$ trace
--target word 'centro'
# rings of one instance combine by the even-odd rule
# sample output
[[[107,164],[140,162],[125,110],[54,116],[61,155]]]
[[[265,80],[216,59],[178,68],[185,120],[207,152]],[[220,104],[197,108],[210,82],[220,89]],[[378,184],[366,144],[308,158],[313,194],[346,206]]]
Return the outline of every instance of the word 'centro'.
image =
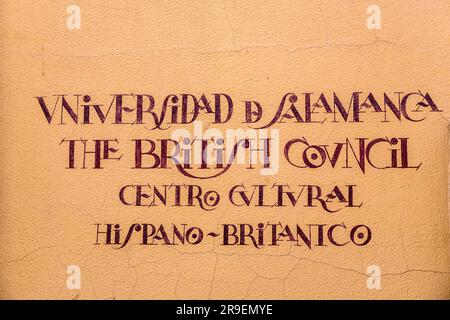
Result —
[[[166,96],[158,104],[156,98],[149,94],[112,94],[108,102],[93,101],[93,96],[86,94],[75,94],[70,96],[62,94],[54,95],[53,99],[45,96],[39,96],[35,97],[48,123],[66,124],[70,123],[87,125],[97,123],[103,123],[134,125],[146,125],[153,129],[167,129],[173,124],[188,124],[194,122],[202,114],[210,115],[214,118],[209,120],[213,124],[226,123],[231,119],[236,106],[231,96],[225,93],[205,94],[197,95],[187,93],[183,94],[170,94]],[[349,95],[339,95],[335,92],[314,94],[309,92],[300,94],[292,93],[285,93],[278,104],[265,106],[256,100],[239,100],[245,113],[243,123],[253,124],[255,128],[267,128],[277,123],[289,122],[300,123],[323,123],[327,120],[333,122],[364,122],[365,117],[381,114],[379,121],[386,122],[393,120],[402,121],[419,122],[427,119],[422,111],[437,112],[442,112],[428,93],[423,93],[419,90],[414,92],[402,92],[375,94],[371,92],[353,92]],[[276,110],[274,114],[264,117],[268,110]]]
[[[355,185],[333,186],[327,188],[316,185],[290,185],[286,183],[275,183],[271,185],[260,184],[248,185],[241,184],[235,185],[228,190],[228,202],[235,207],[257,207],[274,208],[287,207],[320,208],[330,213],[335,213],[344,208],[361,208],[362,203],[355,199]],[[120,202],[125,206],[147,207],[151,208],[160,207],[198,207],[206,211],[215,210],[219,204],[221,199],[220,193],[213,189],[204,189],[201,185],[172,183],[168,185],[130,184],[120,187],[119,196]]]

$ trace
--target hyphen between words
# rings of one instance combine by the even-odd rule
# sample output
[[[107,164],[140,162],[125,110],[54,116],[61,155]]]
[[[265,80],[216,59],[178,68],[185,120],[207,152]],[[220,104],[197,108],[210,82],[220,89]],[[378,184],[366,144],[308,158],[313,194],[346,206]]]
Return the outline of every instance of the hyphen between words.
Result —
[[[372,240],[372,232],[370,228],[363,224],[347,226],[343,223],[331,224],[318,224],[294,225],[267,222],[254,224],[221,224],[217,231],[208,231],[199,226],[183,224],[179,225],[173,224],[169,225],[146,223],[134,223],[124,228],[119,224],[95,224],[96,230],[96,240],[95,245],[108,245],[120,250],[132,241],[140,245],[151,246],[160,245],[164,246],[179,245],[199,245],[207,239],[211,240],[217,237],[219,245],[226,246],[245,246],[250,245],[259,249],[265,246],[279,246],[287,243],[297,247],[304,246],[311,250],[315,247],[325,247],[330,246],[341,247],[353,245],[358,246],[366,246]]]
[[[225,138],[217,128],[204,133],[197,119],[201,116],[214,116],[210,123],[217,124],[227,123],[232,117],[234,108],[233,99],[227,94],[212,94],[209,98],[204,94],[197,96],[190,94],[172,94],[165,97],[158,107],[154,97],[147,94],[113,94],[108,107],[93,101],[90,95],[73,95],[70,99],[65,95],[55,95],[52,109],[48,98],[41,96],[36,98],[48,124],[71,124],[90,125],[101,124],[154,125],[150,129],[167,129],[172,125],[183,125],[194,123],[194,135],[182,128],[174,130],[171,137],[166,139],[131,139],[134,149],[133,169],[169,169],[171,160],[180,173],[190,178],[205,179],[217,177],[229,170],[233,163],[246,163],[248,169],[253,169],[260,159],[262,176],[277,174],[279,167],[279,134],[277,129],[271,129],[270,136],[266,129],[278,123],[323,123],[330,118],[330,122],[364,122],[364,117],[374,114],[382,114],[381,122],[397,121],[420,122],[426,119],[426,112],[437,112],[441,111],[428,93],[418,92],[383,94],[381,98],[372,93],[355,92],[350,95],[348,105],[344,107],[343,99],[335,93],[331,95],[306,93],[299,94],[285,93],[271,121],[260,124],[264,110],[258,101],[243,101],[245,118],[243,123],[249,125],[251,129],[228,129]],[[312,143],[306,137],[299,137],[285,142],[283,149],[284,158],[292,166],[298,168],[318,168],[326,166],[346,168],[358,167],[364,174],[368,166],[377,169],[400,168],[419,168],[421,164],[410,164],[408,153],[408,137],[349,138],[326,144]],[[63,138],[60,143],[68,148],[67,169],[86,168],[102,169],[106,160],[120,160],[123,156],[119,151],[119,141],[115,138],[101,139]]]

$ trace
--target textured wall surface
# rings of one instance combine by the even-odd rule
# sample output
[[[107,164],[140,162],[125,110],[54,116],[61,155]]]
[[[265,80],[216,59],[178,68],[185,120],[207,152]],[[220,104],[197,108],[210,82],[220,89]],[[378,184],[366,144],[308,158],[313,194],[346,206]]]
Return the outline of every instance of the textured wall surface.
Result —
[[[0,4],[1,25],[0,78],[1,82],[0,125],[0,297],[4,299],[30,298],[85,299],[137,299],[228,298],[239,299],[358,298],[369,299],[450,298],[450,272],[448,214],[448,127],[450,92],[450,50],[450,1],[191,1],[51,1],[3,0]],[[121,165],[106,165],[104,170],[66,170],[67,151],[59,144],[62,138],[117,138],[122,141],[139,137],[164,138],[169,132],[149,130],[141,126],[94,125],[90,126],[48,125],[34,97],[58,94],[87,94],[104,99],[113,93],[149,93],[160,99],[171,93],[205,93],[226,92],[238,101],[255,98],[273,115],[282,96],[288,92],[337,92],[348,99],[352,92],[410,92],[418,90],[430,93],[444,112],[428,116],[427,120],[419,123],[370,121],[358,124],[339,124],[307,125],[287,123],[279,127],[283,140],[305,137],[318,143],[330,143],[350,137],[410,137],[411,161],[424,163],[419,170],[368,170],[365,175],[356,170],[298,170],[283,163],[277,176],[263,176],[238,166],[218,179],[195,182],[206,188],[214,188],[226,195],[231,185],[281,182],[292,184],[313,183],[325,186],[358,184],[358,198],[365,203],[361,208],[328,214],[317,208],[238,208],[224,203],[213,212],[192,208],[139,208],[122,206],[117,197],[120,187],[126,184],[194,183],[175,171],[130,171],[130,151],[125,155]],[[200,225],[214,230],[224,223],[255,223],[268,221],[288,223],[345,223],[349,225],[366,224],[372,227],[373,239],[368,246],[323,247],[310,249],[288,245],[258,249],[251,247],[221,246],[215,241],[207,241],[197,246],[143,246],[133,243],[121,249],[95,245],[95,223],[119,223],[125,226],[135,222]],[[81,10],[81,30],[69,30],[66,26],[67,6],[77,4]],[[367,7],[375,3],[381,10],[381,29],[369,30],[366,25]],[[381,290],[368,290],[366,269],[371,265],[380,266],[382,285]],[[68,265],[78,265],[81,271],[81,289],[72,291],[66,287]],[[242,127],[242,110],[236,110],[236,117],[220,129]]]

